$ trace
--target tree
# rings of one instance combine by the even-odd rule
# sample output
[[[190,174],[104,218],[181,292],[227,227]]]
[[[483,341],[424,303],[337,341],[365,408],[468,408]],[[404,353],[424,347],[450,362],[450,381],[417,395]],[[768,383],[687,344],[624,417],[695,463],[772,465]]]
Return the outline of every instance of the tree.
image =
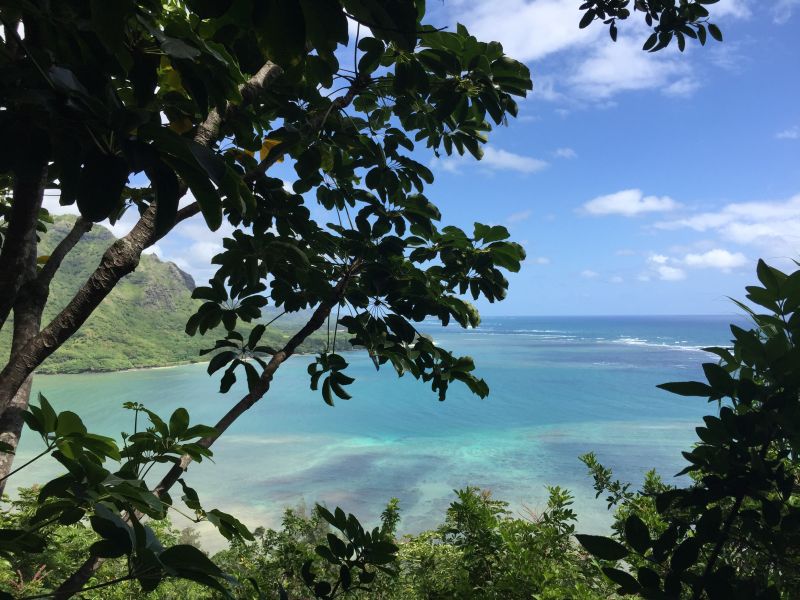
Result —
[[[584,458],[594,474],[598,494],[609,492],[609,505],[618,505],[616,539],[584,535],[577,538],[596,557],[609,561],[603,570],[623,594],[638,594],[645,598],[748,598],[795,598],[800,592],[800,468],[798,461],[800,439],[800,269],[788,275],[759,260],[757,272],[761,286],[748,286],[747,298],[757,309],[738,303],[752,318],[756,327],[749,330],[731,324],[732,348],[708,348],[720,361],[703,364],[706,382],[676,382],[658,386],[681,396],[702,397],[718,405],[718,413],[704,417],[704,425],[697,428],[698,441],[692,450],[682,453],[689,464],[680,474],[691,474],[693,484],[682,488],[666,486],[650,474],[642,493],[634,494],[610,478],[611,474],[589,456]],[[620,569],[614,562],[625,559],[628,568]]]
[[[424,193],[434,176],[412,153],[419,144],[436,154],[466,151],[479,160],[488,130],[518,113],[515,99],[532,89],[528,68],[504,55],[501,44],[479,42],[461,25],[449,33],[425,24],[423,0],[268,0],[149,0],[113,2],[17,0],[0,4],[3,39],[0,129],[6,137],[0,149],[0,174],[9,180],[10,195],[2,199],[3,233],[0,255],[0,326],[7,326],[13,312],[13,342],[10,356],[0,375],[0,485],[6,482],[25,417],[35,420],[48,445],[62,439],[55,422],[81,441],[71,446],[94,465],[116,457],[113,446],[91,447],[74,417],[27,411],[33,371],[79,329],[121,278],[135,270],[142,252],[190,216],[201,214],[210,229],[217,230],[224,219],[236,229],[214,261],[219,267],[214,279],[194,293],[204,304],[186,326],[190,335],[223,330],[211,351],[210,373],[224,368],[221,391],[227,391],[243,371],[249,390],[202,439],[190,442],[204,450],[267,391],[278,368],[311,333],[333,322],[332,342],[310,370],[311,383],[327,403],[348,398],[347,362],[336,353],[338,329],[345,329],[348,343],[366,348],[376,362],[428,382],[443,401],[451,381],[460,381],[481,397],[489,392],[469,357],[458,357],[419,335],[413,323],[432,317],[444,324],[477,325],[480,316],[465,297],[502,300],[508,286],[502,270],[518,271],[524,252],[503,227],[477,224],[471,232],[437,225],[441,214]],[[53,275],[93,222],[118,219],[126,210],[139,211],[136,226],[107,249],[98,267],[63,310],[43,328],[41,321]],[[38,257],[36,232],[47,219],[41,208],[45,188],[59,190],[61,204],[76,204],[82,216],[49,257]],[[267,324],[257,323],[267,303],[285,312],[313,309],[310,319],[281,349],[259,344]],[[154,489],[155,496],[164,500],[193,458],[187,454]],[[298,174],[291,192],[267,171],[285,159]],[[95,553],[61,592],[77,591],[101,558]],[[316,203],[326,211],[331,223],[313,221],[307,205]],[[650,3],[655,14],[672,14],[666,3]],[[122,474],[143,485],[138,467]],[[591,19],[606,14],[597,2]],[[616,1],[616,18],[627,18]],[[126,516],[136,521],[136,506]]]

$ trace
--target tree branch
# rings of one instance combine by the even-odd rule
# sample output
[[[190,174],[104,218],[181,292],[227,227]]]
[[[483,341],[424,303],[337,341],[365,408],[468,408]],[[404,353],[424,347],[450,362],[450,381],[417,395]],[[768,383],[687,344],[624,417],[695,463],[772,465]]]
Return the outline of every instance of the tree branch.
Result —
[[[342,110],[350,105],[357,95],[365,89],[373,80],[367,75],[359,75],[349,87],[347,93],[333,100],[329,108],[324,114],[318,115],[308,123],[308,129],[313,132],[319,130],[323,127],[328,116],[333,110]],[[247,182],[251,182],[255,180],[259,177],[274,164],[283,158],[286,152],[285,148],[282,143],[271,150],[259,163],[256,167],[246,173],[242,178]]]
[[[33,371],[38,366],[76,332],[111,291],[120,279],[134,270],[138,264],[142,251],[154,242],[153,235],[156,209],[155,204],[151,204],[128,235],[114,242],[105,252],[100,264],[63,310],[37,335],[32,338],[20,349],[13,353],[7,365],[0,374],[0,412],[5,410],[16,391]]]
[[[255,388],[235,404],[216,424],[217,435],[201,439],[198,444],[209,449],[218,438],[243,414],[267,393],[275,373],[278,369],[312,333],[323,326],[333,307],[341,301],[348,285],[361,266],[361,262],[357,260],[342,277],[332,291],[330,299],[319,304],[306,324],[285,344],[283,348],[274,354],[261,375]],[[64,600],[79,592],[86,583],[105,561],[101,558],[91,554],[78,569],[54,591],[53,596],[54,600]],[[152,491],[160,498],[174,485],[187,469],[192,460],[188,455],[183,455],[180,465],[174,465]]]
[[[69,233],[63,238],[51,253],[47,261],[39,273],[36,279],[37,285],[48,287],[66,255],[72,250],[85,233],[92,229],[93,223],[82,218],[78,217]]]
[[[44,329],[17,352],[13,353],[0,375],[0,414],[4,411],[28,375],[78,330],[121,278],[133,271],[138,265],[143,250],[151,245],[168,232],[155,237],[155,203],[151,203],[128,234],[115,242],[106,250],[100,264],[64,309]],[[269,61],[239,89],[244,100],[238,104],[228,103],[223,115],[216,109],[211,110],[204,122],[199,125],[194,140],[208,147],[218,138],[225,118],[234,111],[253,101],[264,87],[284,72],[279,66]],[[180,211],[175,224],[196,213],[198,209],[195,202]]]

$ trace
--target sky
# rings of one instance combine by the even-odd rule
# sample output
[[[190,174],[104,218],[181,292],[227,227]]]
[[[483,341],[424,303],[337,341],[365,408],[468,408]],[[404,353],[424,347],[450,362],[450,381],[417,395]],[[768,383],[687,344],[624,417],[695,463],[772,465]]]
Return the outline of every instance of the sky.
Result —
[[[425,192],[441,208],[444,222],[471,230],[473,221],[505,225],[528,254],[521,272],[511,275],[508,299],[497,304],[477,303],[483,315],[730,314],[737,311],[729,297],[743,298],[745,286],[753,284],[758,257],[787,270],[800,258],[800,41],[800,0],[722,0],[709,8],[726,41],[689,44],[683,55],[674,47],[651,55],[640,49],[649,32],[635,18],[621,23],[618,42],[614,44],[601,24],[579,30],[579,0],[428,0],[429,22],[439,27],[463,24],[480,39],[501,41],[507,55],[525,62],[531,70],[535,91],[520,103],[519,117],[492,133],[483,159],[426,157],[437,179]],[[190,272],[199,283],[211,276],[210,260],[221,248],[221,237],[231,229],[211,233],[199,217],[181,224],[150,251]],[[120,236],[128,231],[135,215],[128,215],[112,229]],[[56,212],[65,212],[52,197],[45,204]],[[290,169],[272,173],[292,181]]]

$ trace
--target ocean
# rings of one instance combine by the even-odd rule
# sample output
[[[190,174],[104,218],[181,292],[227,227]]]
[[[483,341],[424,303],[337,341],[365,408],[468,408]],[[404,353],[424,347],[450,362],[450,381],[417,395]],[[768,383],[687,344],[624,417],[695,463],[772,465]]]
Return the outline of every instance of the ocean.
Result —
[[[214,461],[192,466],[185,479],[198,490],[205,506],[233,513],[250,526],[277,526],[284,508],[321,502],[357,514],[363,523],[372,524],[391,497],[400,499],[402,532],[413,533],[440,523],[456,489],[470,484],[491,490],[495,497],[508,501],[513,511],[543,510],[549,484],[572,490],[579,532],[605,532],[612,520],[602,497],[596,500],[592,482],[578,456],[591,450],[622,480],[637,488],[647,470],[654,468],[668,481],[685,465],[680,451],[690,448],[702,416],[716,409],[701,399],[677,397],[655,388],[658,383],[702,378],[701,364],[714,359],[702,347],[729,344],[731,317],[675,317],[486,317],[480,327],[469,330],[421,325],[442,346],[475,359],[478,373],[492,389],[488,398],[480,400],[459,383],[452,384],[447,400],[441,403],[427,385],[406,376],[399,379],[390,367],[377,372],[365,352],[345,352],[350,374],[358,380],[349,389],[354,399],[326,406],[319,393],[310,391],[306,368],[311,357],[293,356],[278,372],[270,392],[214,445]],[[226,395],[218,394],[218,377],[209,378],[202,363],[172,368],[100,374],[37,376],[34,384],[60,411],[68,408],[82,415],[90,431],[111,435],[133,431],[132,413],[121,408],[123,401],[139,401],[166,418],[179,405],[189,409],[193,423],[213,424],[245,391],[241,381]],[[56,464],[44,462],[23,471],[12,480],[10,487],[41,482],[57,473]],[[41,442],[28,432],[17,456],[20,462],[41,449]],[[222,547],[224,540],[201,527],[209,549]]]

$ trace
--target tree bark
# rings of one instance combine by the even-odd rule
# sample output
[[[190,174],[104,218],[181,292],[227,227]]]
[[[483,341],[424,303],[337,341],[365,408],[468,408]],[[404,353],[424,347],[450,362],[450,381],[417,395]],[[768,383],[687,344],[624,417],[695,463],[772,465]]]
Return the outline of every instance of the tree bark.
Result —
[[[99,266],[64,309],[56,316],[52,322],[15,352],[0,375],[0,409],[4,412],[19,388],[38,365],[55,351],[78,330],[121,278],[133,271],[138,264],[142,251],[152,243],[156,209],[155,204],[151,204],[129,234],[113,243],[106,251]]]
[[[47,179],[47,166],[43,165],[14,172],[14,180],[12,202],[6,235],[0,253],[0,330],[5,323],[15,303],[16,296],[30,274],[28,266],[33,253],[34,277],[36,256],[36,226],[43,199],[44,190]]]
[[[0,416],[0,440],[16,450],[24,423],[22,415],[28,406],[30,397],[33,375],[29,375],[14,395],[10,404]],[[14,311],[14,331],[12,347],[33,336],[38,332],[41,321],[41,311],[34,306],[21,304],[26,302],[27,298],[24,294],[20,294],[18,303]],[[0,477],[4,477],[10,473],[15,454],[11,453],[0,453]],[[1,496],[9,479],[0,480],[0,496]]]
[[[142,251],[157,241],[154,231],[155,219],[155,204],[150,204],[129,234],[113,243],[105,252],[99,266],[67,305],[47,327],[11,356],[5,367],[0,374],[0,415],[10,405],[16,393],[33,371],[79,329],[97,307],[107,296],[121,278],[133,271],[138,265]],[[259,92],[284,71],[275,63],[268,62],[240,88],[243,100],[239,105],[229,104],[222,114],[214,108],[204,122],[199,125],[195,135],[195,141],[208,146],[215,142],[229,112],[255,100]],[[197,213],[197,207],[187,207],[178,215],[181,219]]]
[[[339,281],[332,291],[331,298],[318,306],[307,323],[288,341],[284,347],[272,356],[254,389],[237,402],[216,424],[217,435],[203,439],[198,443],[207,449],[243,414],[268,392],[276,371],[296,350],[307,337],[324,325],[333,307],[341,301],[348,285],[360,267],[360,261],[356,261]],[[105,561],[101,558],[91,554],[78,569],[56,589],[53,595],[54,600],[66,600],[81,590]],[[160,497],[168,492],[188,468],[193,459],[187,455],[183,455],[180,465],[174,465],[152,491]]]
[[[14,329],[11,352],[16,352],[40,332],[42,315],[49,295],[49,285],[65,257],[87,231],[93,226],[79,217],[71,230],[52,252],[46,264],[37,275],[35,253],[33,260],[26,270],[28,281],[19,291],[14,308]],[[0,416],[0,441],[4,442],[16,450],[20,439],[24,423],[22,416],[29,404],[33,375],[29,375],[14,395],[10,404]],[[3,452],[0,456],[0,478],[5,478],[11,470],[14,454]],[[9,479],[0,479],[0,494],[1,496]]]

